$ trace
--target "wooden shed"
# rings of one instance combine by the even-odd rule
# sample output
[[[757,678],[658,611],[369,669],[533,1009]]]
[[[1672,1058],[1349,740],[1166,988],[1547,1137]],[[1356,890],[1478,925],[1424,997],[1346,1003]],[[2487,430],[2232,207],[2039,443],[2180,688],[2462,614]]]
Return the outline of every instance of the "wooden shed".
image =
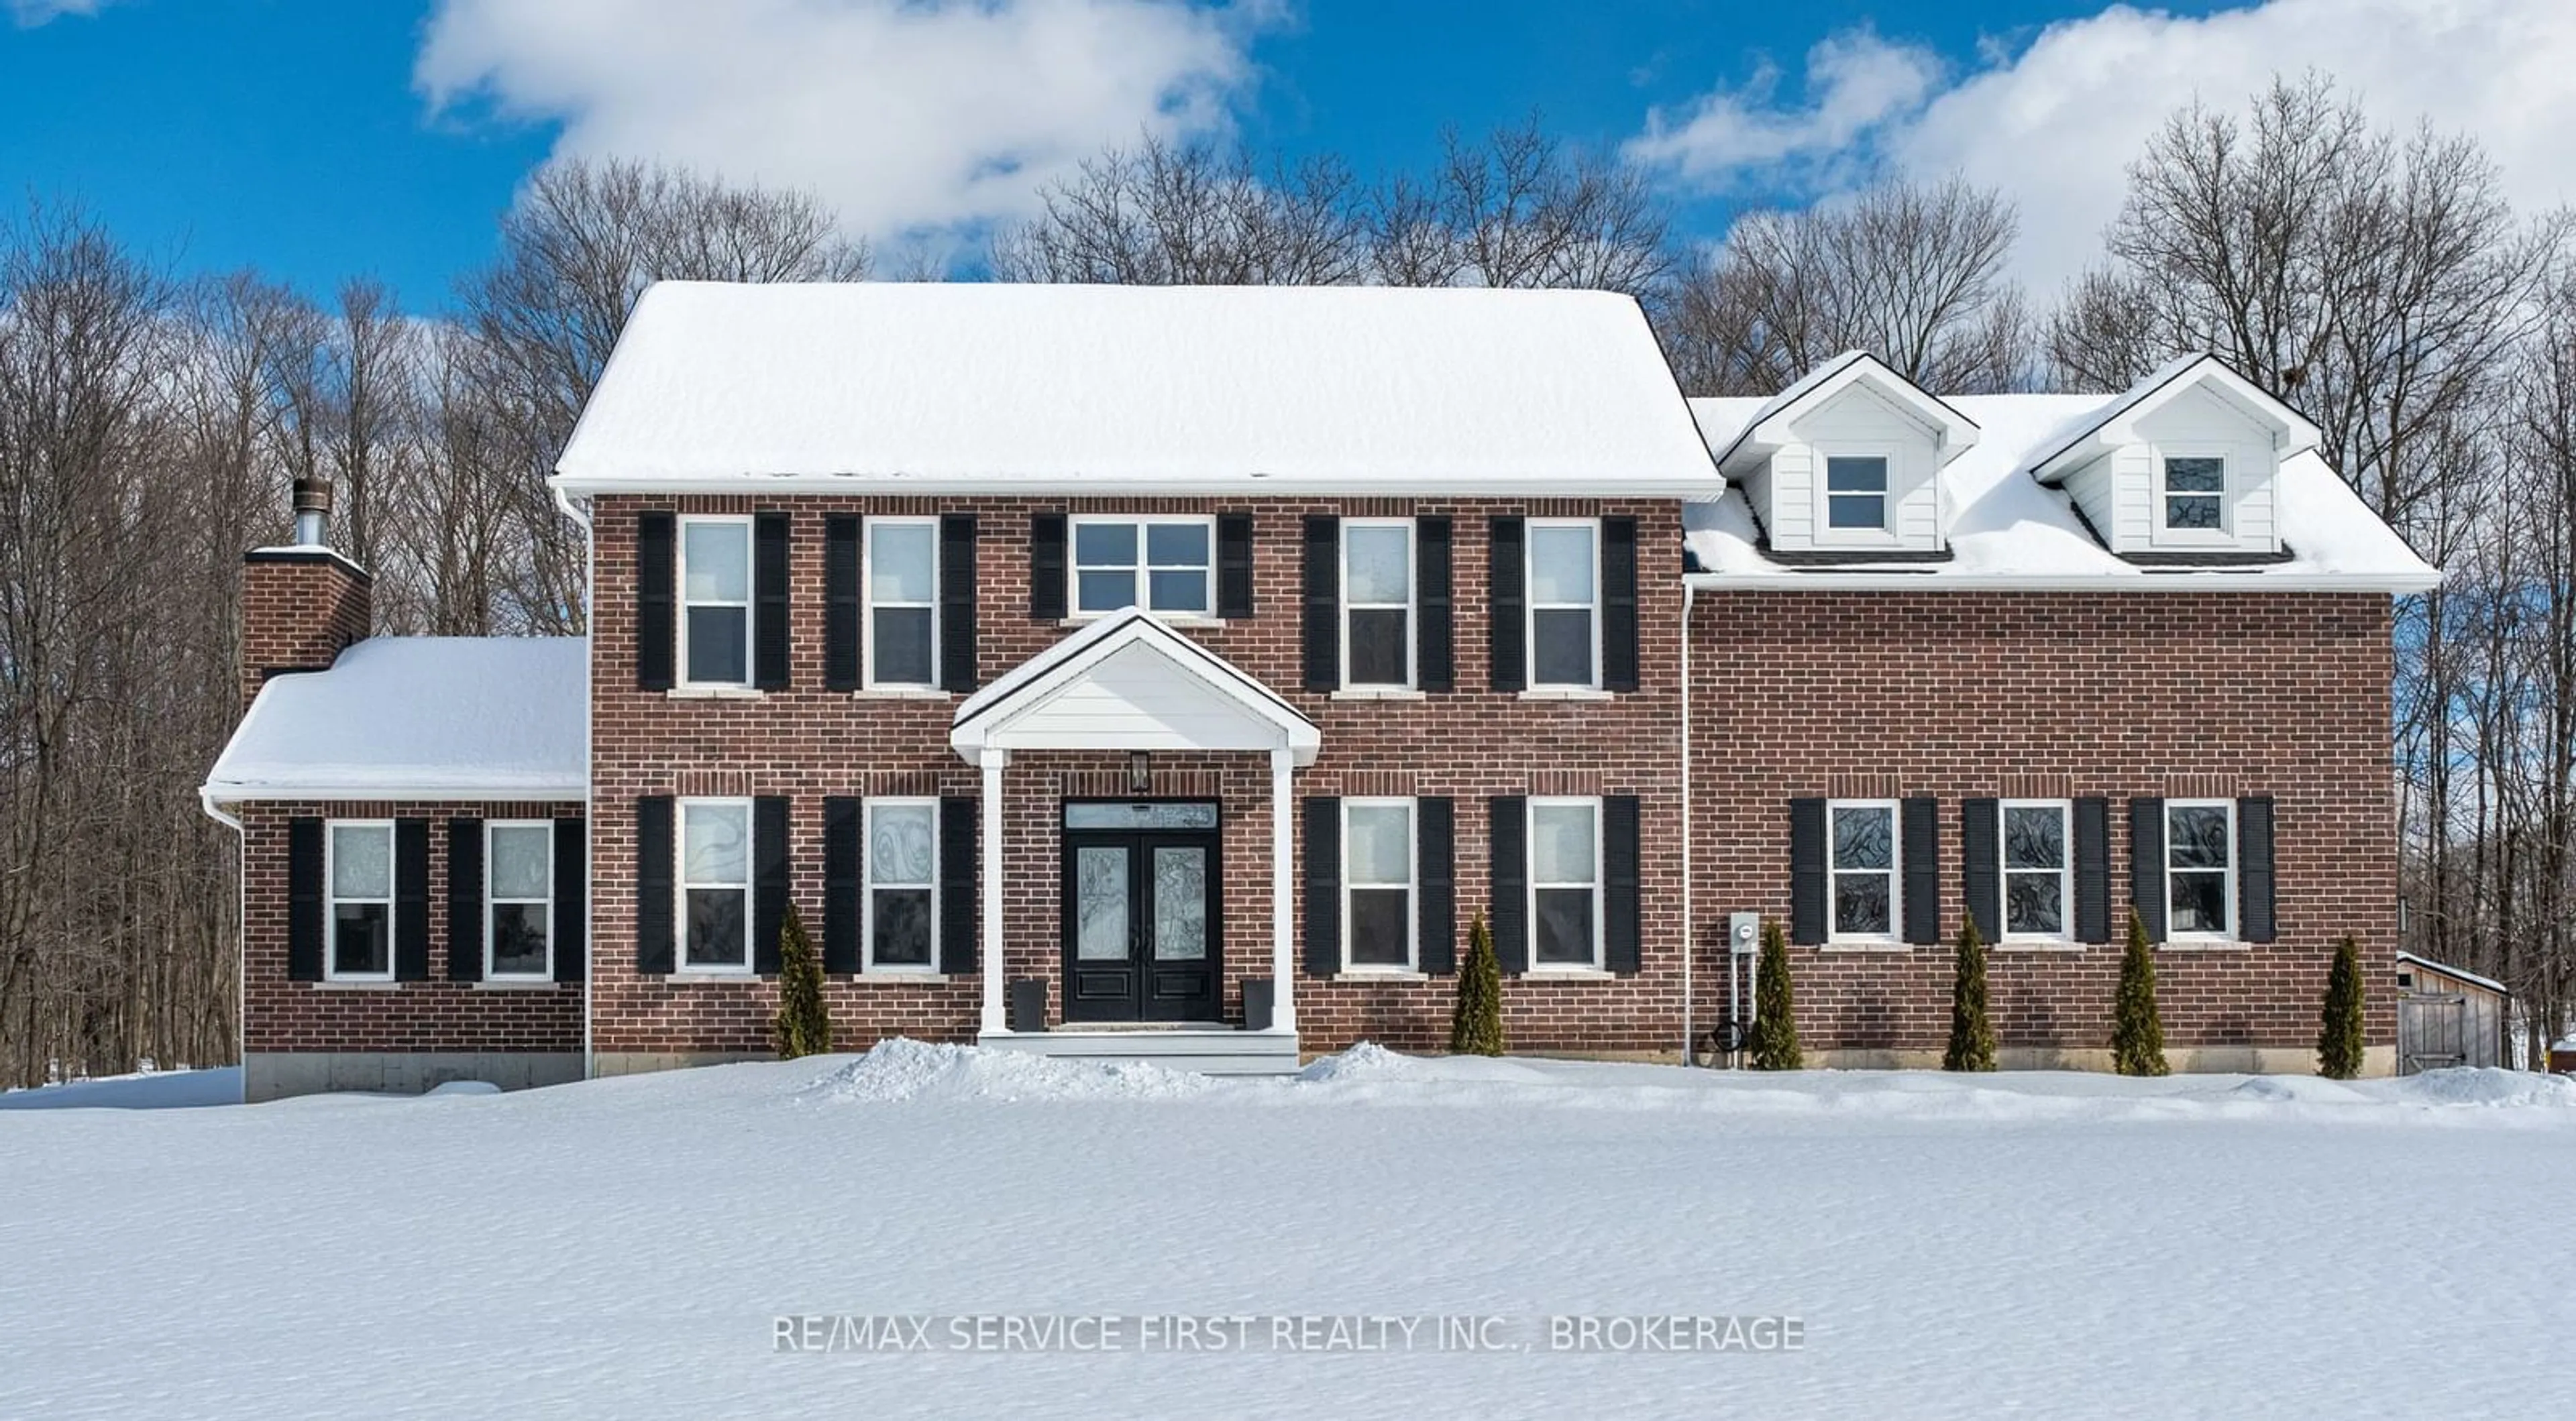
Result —
[[[2500,1067],[2510,1065],[2510,991],[2497,981],[2401,951],[2397,956],[2398,1074],[2405,1075],[2452,1066]]]

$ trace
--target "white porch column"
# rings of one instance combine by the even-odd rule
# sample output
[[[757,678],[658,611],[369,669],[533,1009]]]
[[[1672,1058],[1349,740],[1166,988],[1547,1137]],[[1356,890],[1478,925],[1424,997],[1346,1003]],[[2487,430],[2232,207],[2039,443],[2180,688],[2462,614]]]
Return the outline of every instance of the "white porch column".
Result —
[[[1283,745],[1270,751],[1272,815],[1272,937],[1274,989],[1273,1028],[1290,1032],[1296,1029],[1293,983],[1296,968],[1292,940],[1292,864],[1294,847],[1292,828],[1291,781],[1294,764],[1292,751]]]
[[[982,1032],[999,1033],[1006,1029],[1004,1000],[1003,863],[1003,773],[1009,752],[989,745],[981,751],[982,793],[980,803],[981,879]]]

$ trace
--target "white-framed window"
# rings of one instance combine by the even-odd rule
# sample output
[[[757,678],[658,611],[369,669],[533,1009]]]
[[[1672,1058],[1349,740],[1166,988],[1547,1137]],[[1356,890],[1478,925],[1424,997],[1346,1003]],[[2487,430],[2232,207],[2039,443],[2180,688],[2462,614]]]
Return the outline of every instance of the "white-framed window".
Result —
[[[485,826],[485,978],[550,980],[552,976],[553,858],[554,827],[551,820],[488,821]]]
[[[1553,968],[1598,968],[1601,964],[1603,893],[1600,801],[1595,798],[1532,798],[1528,805],[1530,964],[1535,971]]]
[[[1528,684],[1534,687],[1595,688],[1599,682],[1599,522],[1593,519],[1531,519],[1526,523]]]
[[[2007,940],[2071,942],[2070,917],[2072,893],[2071,804],[2062,800],[2003,800],[1998,807],[2002,936]]]
[[[870,517],[866,522],[866,684],[872,687],[924,688],[937,684],[937,578],[938,520],[930,517]]]
[[[2235,886],[2235,804],[2229,800],[2167,800],[2165,808],[2165,841],[2168,908],[2167,939],[2223,940],[2231,936]]]
[[[742,687],[750,684],[752,521],[747,517],[690,517],[680,520],[681,682],[690,686]]]
[[[327,824],[325,873],[328,890],[328,938],[325,955],[326,981],[393,981],[395,866],[394,826],[391,820],[333,820]]]
[[[1214,518],[1207,516],[1150,517],[1082,515],[1071,520],[1071,608],[1077,616],[1099,615],[1137,606],[1157,613],[1206,616],[1214,614]]]
[[[1836,800],[1827,806],[1830,861],[1829,937],[1835,940],[1889,942],[1899,941],[1899,848],[1895,800]]]
[[[2155,483],[2153,503],[2154,527],[2158,535],[2174,541],[2218,541],[2230,537],[2228,510],[2228,458],[2223,446],[2167,445],[2154,450]]]
[[[1889,528],[1890,458],[1882,453],[1835,453],[1824,455],[1824,524],[1831,533],[1884,532]]]
[[[749,972],[753,805],[748,798],[682,799],[679,804],[680,831],[679,914],[684,929],[680,969],[685,972]]]
[[[1341,583],[1343,591],[1342,682],[1343,686],[1409,688],[1413,683],[1414,526],[1411,519],[1345,519],[1341,526]]]
[[[939,801],[931,798],[871,799],[865,805],[867,842],[864,938],[866,971],[924,973],[937,971],[937,820]]]
[[[1416,963],[1416,860],[1415,801],[1408,798],[1352,798],[1343,800],[1343,936],[1346,966],[1354,970],[1411,970]]]

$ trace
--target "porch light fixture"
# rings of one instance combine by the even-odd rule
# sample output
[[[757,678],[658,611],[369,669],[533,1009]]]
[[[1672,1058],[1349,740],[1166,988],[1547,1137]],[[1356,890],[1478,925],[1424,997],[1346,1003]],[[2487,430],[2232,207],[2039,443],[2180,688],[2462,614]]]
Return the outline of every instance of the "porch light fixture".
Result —
[[[1131,751],[1128,760],[1128,786],[1131,793],[1142,794],[1151,790],[1150,752],[1142,750]]]

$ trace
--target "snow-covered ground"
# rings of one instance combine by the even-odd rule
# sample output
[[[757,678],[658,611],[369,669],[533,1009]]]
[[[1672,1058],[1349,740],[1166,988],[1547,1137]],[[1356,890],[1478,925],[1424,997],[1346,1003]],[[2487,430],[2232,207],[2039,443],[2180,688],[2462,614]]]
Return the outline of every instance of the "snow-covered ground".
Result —
[[[2576,1238],[2576,1083],[2482,1071],[2348,1085],[2301,1079],[1843,1074],[1761,1077],[1594,1063],[1416,1061],[1363,1048],[1288,1081],[1233,1082],[896,1043],[865,1057],[718,1068],[501,1095],[314,1098],[232,1110],[35,1110],[0,1115],[0,1415],[1452,1415],[2406,1415],[2565,1402]],[[1112,1351],[976,1354],[948,1347],[975,1327],[938,1323],[933,1354],[777,1352],[779,1316],[1258,1315],[1249,1351],[1154,1351],[1131,1320]],[[1550,1315],[1795,1318],[1799,1348],[1573,1355],[1546,1350]],[[1503,1317],[1478,1337],[1537,1345],[1495,1353],[1434,1350],[1430,1322],[1410,1352],[1271,1351],[1273,1316]]]

